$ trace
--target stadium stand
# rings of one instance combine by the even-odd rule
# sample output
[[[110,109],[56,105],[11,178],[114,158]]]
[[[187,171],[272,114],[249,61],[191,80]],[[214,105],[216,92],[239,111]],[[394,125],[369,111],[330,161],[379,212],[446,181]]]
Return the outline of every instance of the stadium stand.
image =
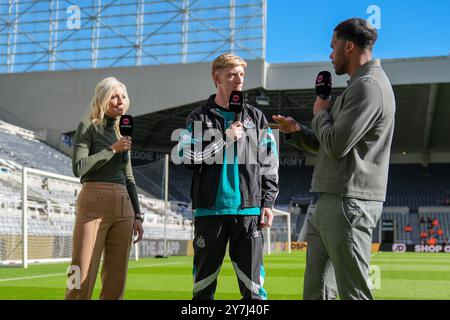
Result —
[[[410,219],[409,207],[383,207],[382,220],[393,220],[395,228],[394,239],[398,242],[408,244],[412,244],[411,232],[405,232],[405,226],[409,225],[411,224]]]
[[[164,177],[164,164],[162,160],[148,164],[134,167],[133,170],[137,184],[147,192],[157,198],[163,198],[164,183],[163,185]],[[186,203],[190,203],[190,188],[192,173],[193,172],[181,166],[170,164],[169,169],[169,200],[178,201],[182,201]]]
[[[280,166],[279,178],[279,182],[280,192],[276,201],[277,204],[289,204],[290,200],[295,196],[309,193],[310,187],[313,171],[313,167],[311,166],[294,167]]]
[[[21,165],[46,171],[65,175],[69,176],[73,176],[71,168],[71,158],[46,144],[38,140],[33,132],[7,123],[0,120],[0,158],[4,160],[11,160]]]
[[[438,243],[450,243],[450,207],[427,207],[419,207],[419,214],[420,232],[426,232],[428,236],[427,239],[428,239],[432,236],[436,238]],[[434,226],[430,223],[435,219],[437,219],[439,225]],[[438,230],[441,229],[443,233],[442,235],[438,235]],[[424,223],[420,223],[421,218],[423,218]],[[432,234],[430,234],[430,230],[432,230]]]
[[[450,166],[446,164],[429,164],[426,168],[419,164],[391,164],[387,193],[387,197],[384,207],[382,219],[394,221],[395,228],[394,241],[407,244],[420,243],[420,230],[418,208],[422,206],[435,206],[440,207],[444,205],[450,189]],[[319,195],[309,193],[313,170],[313,166],[281,166],[279,173],[280,192],[276,202],[276,207],[291,213],[292,217],[292,237],[304,240],[300,233],[308,209],[303,209],[303,214],[299,214],[293,206],[298,202],[305,202],[307,198],[311,198],[314,204],[317,200]],[[171,195],[170,199],[181,199],[184,206],[189,206],[190,200],[191,172],[183,167],[171,164],[170,169],[169,183]],[[157,170],[158,164],[152,164],[135,168],[135,171],[139,171],[148,181],[139,180],[140,186],[156,196],[161,195],[162,185],[162,170]],[[284,238],[285,226],[281,223],[273,226],[273,239],[277,239],[277,233],[280,239]],[[442,238],[448,239],[448,232],[444,231]],[[410,232],[405,231],[406,226],[412,227]],[[376,232],[378,237],[379,228],[377,226]],[[449,219],[441,218],[444,222]],[[153,188],[156,184],[160,188]],[[192,216],[182,214],[186,217]]]
[[[450,166],[446,164],[431,164],[426,167],[416,164],[395,164],[390,166],[387,198],[381,219],[393,221],[395,226],[395,241],[408,244],[420,243],[420,232],[429,232],[429,226],[419,221],[434,218],[439,220],[442,234],[436,239],[440,242],[450,242],[450,208],[448,204],[450,173]],[[20,234],[21,222],[21,175],[22,165],[73,177],[71,170],[71,159],[67,156],[37,139],[35,134],[31,131],[0,121],[0,234]],[[164,236],[164,219],[167,211],[166,236],[171,239],[192,239],[192,210],[190,202],[190,189],[192,173],[184,167],[170,164],[169,170],[169,207],[166,211],[163,199],[164,183],[164,162],[160,161],[133,168],[137,183],[147,194],[139,193],[139,199],[144,216],[144,227],[147,237],[161,240]],[[75,200],[82,186],[49,178],[31,175],[28,180],[29,188],[29,209],[30,213],[29,228],[30,235],[51,235],[70,238],[72,232],[76,205]],[[284,211],[291,212],[292,220],[290,231],[293,236],[303,241],[301,232],[308,213],[312,212],[317,196],[309,192],[313,170],[313,166],[281,166],[280,171],[280,192],[276,204],[277,208]],[[286,225],[281,220],[274,222],[272,229],[272,241],[284,241],[287,233]],[[303,209],[292,207],[293,203],[307,203]],[[411,227],[411,233],[405,230],[406,226]]]
[[[31,131],[0,121],[0,236],[9,238],[22,235],[22,167],[28,167],[72,177],[71,162],[70,158],[41,141],[37,140],[35,134]],[[28,236],[44,237],[51,236],[59,239],[61,250],[61,256],[66,255],[70,247],[76,212],[76,197],[81,189],[81,185],[36,175],[28,175]],[[168,239],[177,240],[188,240],[192,238],[192,213],[189,203],[181,201],[170,202],[167,211],[164,201],[139,193],[139,199],[144,217],[145,238],[150,239],[163,239],[165,235]],[[3,245],[0,251],[0,260],[7,260],[12,253],[7,251]],[[162,170],[154,170],[161,178]],[[167,221],[165,233],[163,224]]]
[[[424,167],[419,164],[394,164],[390,166],[387,194],[385,206],[405,206],[409,207],[411,212],[416,211],[419,206],[439,206],[443,205],[444,197],[446,190],[450,189],[450,166],[447,164],[431,164],[426,167]],[[280,194],[276,202],[287,204],[294,195],[308,193],[312,177],[313,167],[280,167]]]
[[[443,206],[444,196],[447,190],[450,189],[450,166],[447,164],[431,164],[425,167],[419,164],[390,165],[390,172],[388,184],[388,193],[386,201],[386,206],[409,206],[411,212],[416,212],[420,206]]]
[[[387,197],[385,206],[394,207],[400,207],[404,206],[409,207],[410,212],[417,212],[418,206],[443,206],[445,199],[445,194],[450,188],[450,166],[447,164],[431,164],[425,167],[419,164],[394,164],[390,166],[390,173],[388,182]],[[292,199],[298,196],[303,196],[309,193],[313,170],[313,166],[290,167],[281,165],[279,174],[280,193],[275,204],[280,205],[288,205]],[[172,199],[178,199],[186,202],[190,202],[190,194],[191,172],[180,166],[171,165],[169,178],[170,182]],[[134,170],[143,173],[141,174],[152,181],[141,181],[143,188],[148,191],[152,190],[152,185],[160,185],[151,193],[156,195],[161,194],[161,188],[162,174],[160,170],[156,173],[155,166],[154,164],[135,168]],[[314,199],[318,199],[314,194]]]

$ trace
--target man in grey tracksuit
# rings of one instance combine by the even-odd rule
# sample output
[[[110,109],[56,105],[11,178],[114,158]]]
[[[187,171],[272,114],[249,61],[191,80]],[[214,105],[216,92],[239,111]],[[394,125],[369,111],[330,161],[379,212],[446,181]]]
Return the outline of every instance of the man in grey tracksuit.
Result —
[[[381,215],[386,192],[391,143],[394,129],[395,100],[391,84],[381,67],[379,60],[372,60],[371,52],[377,37],[377,31],[363,19],[353,18],[339,24],[334,30],[331,46],[333,51],[330,56],[337,75],[348,73],[350,77],[347,87],[330,108],[330,101],[317,98],[313,111],[312,130],[299,124],[292,117],[273,116],[281,132],[285,133],[289,143],[304,151],[318,153],[312,181],[312,191],[320,194],[315,211],[308,222],[307,241],[308,245],[303,298],[308,299],[328,299],[336,297],[336,287],[341,299],[373,299],[369,277],[372,234]]]

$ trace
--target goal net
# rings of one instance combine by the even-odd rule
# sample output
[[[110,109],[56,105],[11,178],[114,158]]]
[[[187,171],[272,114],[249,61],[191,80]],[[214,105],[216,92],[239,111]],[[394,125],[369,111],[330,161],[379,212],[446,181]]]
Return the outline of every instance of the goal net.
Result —
[[[76,198],[81,188],[79,180],[75,178],[24,167],[21,175],[16,172],[11,172],[2,175],[1,181],[2,187],[2,194],[0,214],[0,264],[5,265],[20,265],[26,268],[29,263],[67,261],[71,259],[72,241],[72,234],[75,218]]]
[[[78,179],[29,168],[16,168],[12,170],[0,171],[0,266],[22,266],[26,268],[28,264],[35,263],[61,262],[70,261],[72,253],[72,238],[76,215],[76,205],[77,197],[82,187]],[[164,256],[170,250],[171,242],[166,240],[173,240],[178,244],[191,239],[193,234],[190,208],[186,202],[180,201],[169,201],[167,209],[165,202],[162,198],[165,192],[163,175],[164,169],[164,159],[146,167],[144,171],[135,175],[151,179],[154,192],[148,192],[149,196],[139,193],[139,198],[141,210],[144,214],[144,240],[130,247],[130,259],[138,260],[140,252],[145,253],[153,252],[154,241],[162,241],[164,245]],[[175,184],[181,187],[181,182],[175,179]]]
[[[291,236],[292,232],[291,217],[289,212],[274,208],[272,211],[274,216],[272,225],[270,228],[266,228],[264,232],[265,237],[264,252],[266,254],[276,253],[283,252],[291,252]]]

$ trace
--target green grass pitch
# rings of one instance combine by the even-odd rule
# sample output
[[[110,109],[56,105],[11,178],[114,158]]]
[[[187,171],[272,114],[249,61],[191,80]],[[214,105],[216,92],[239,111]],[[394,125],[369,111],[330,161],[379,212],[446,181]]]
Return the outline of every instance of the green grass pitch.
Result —
[[[373,291],[376,299],[399,299],[403,300],[414,299],[450,299],[450,254],[441,253],[437,254],[423,253],[395,253],[381,252],[373,255],[371,264],[380,270],[380,288]],[[192,282],[192,257],[174,257],[165,259],[145,258],[138,261],[130,261],[125,299],[173,300],[171,299],[187,300],[191,299]],[[0,299],[62,299],[64,295],[66,279],[65,273],[69,263],[58,263],[60,264],[32,265],[27,269],[14,267],[0,268]],[[294,252],[290,254],[273,254],[264,258],[266,273],[266,278],[264,286],[268,294],[269,300],[297,300],[302,298],[302,289],[305,264],[305,252]],[[237,282],[230,260],[226,258],[222,267],[218,280],[216,299],[221,300],[236,300],[240,299]],[[93,296],[94,300],[98,298],[100,285],[100,278],[98,278]]]

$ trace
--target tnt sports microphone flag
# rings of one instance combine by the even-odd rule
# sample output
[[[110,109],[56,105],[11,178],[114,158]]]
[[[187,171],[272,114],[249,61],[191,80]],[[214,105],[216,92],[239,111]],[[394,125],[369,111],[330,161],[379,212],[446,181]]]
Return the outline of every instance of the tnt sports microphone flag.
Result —
[[[234,112],[237,117],[237,115],[240,111],[241,112],[243,105],[243,95],[242,91],[232,91],[230,95],[229,102],[229,110],[230,112]]]
[[[119,130],[121,135],[124,136],[130,136],[132,135],[133,127],[133,117],[130,115],[123,115],[120,117],[119,126]]]
[[[332,84],[332,80],[331,73],[327,71],[320,71],[316,78],[315,85],[315,87],[316,95],[321,97],[325,101],[329,96],[331,92]]]

